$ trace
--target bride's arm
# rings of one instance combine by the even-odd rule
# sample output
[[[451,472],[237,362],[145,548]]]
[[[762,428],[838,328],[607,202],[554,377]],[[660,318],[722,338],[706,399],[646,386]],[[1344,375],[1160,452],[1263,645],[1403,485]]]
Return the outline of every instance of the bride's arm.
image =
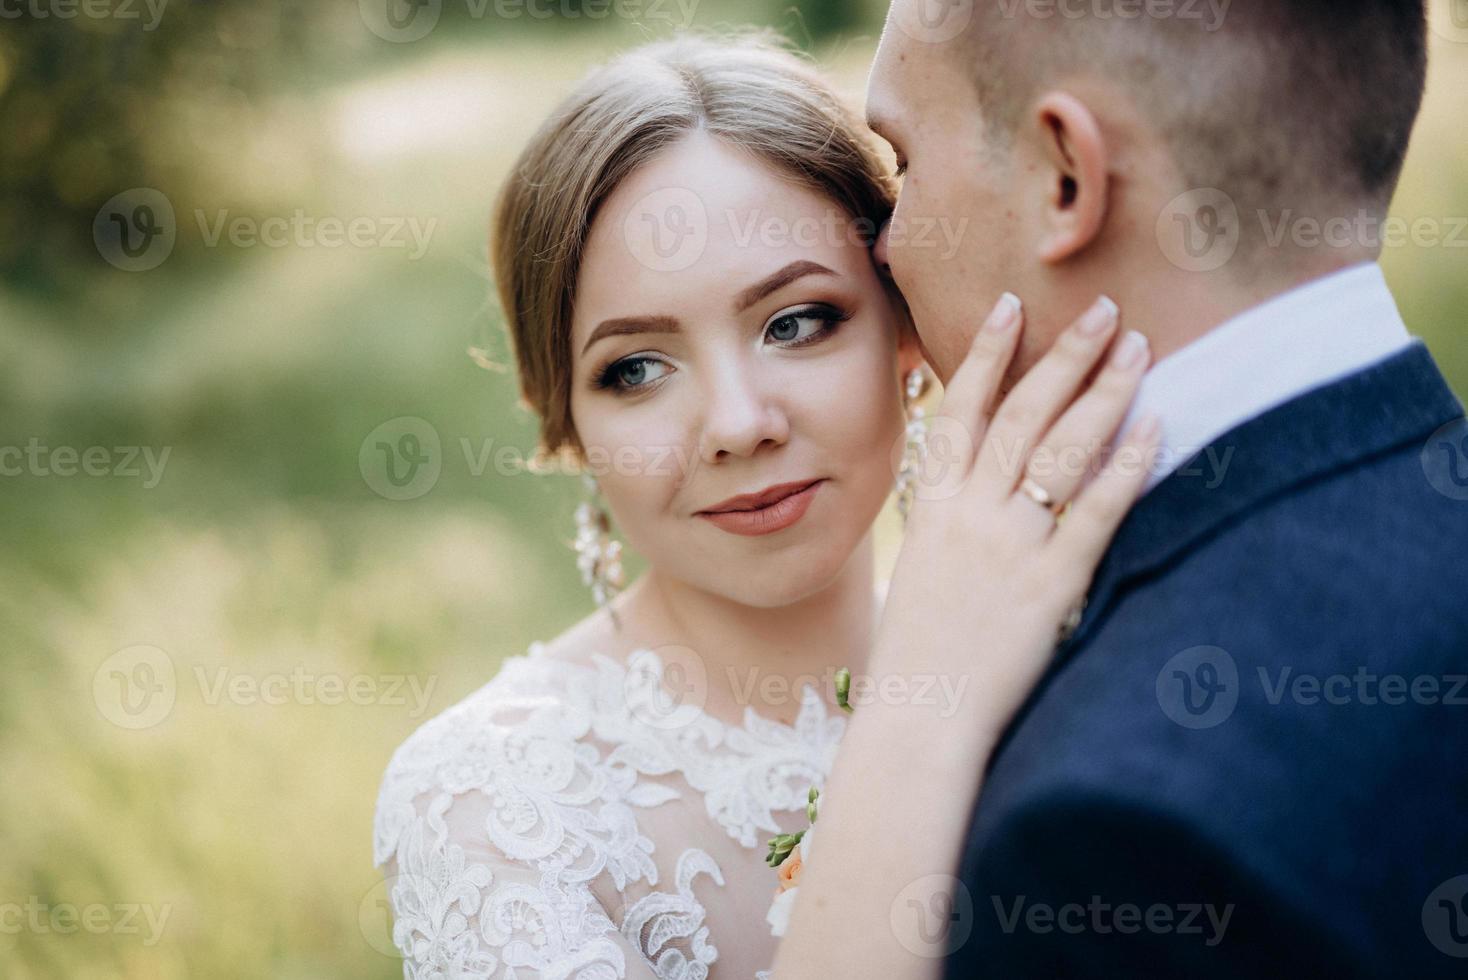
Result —
[[[884,676],[946,678],[963,695],[958,705],[869,702],[854,714],[820,805],[819,828],[773,973],[777,980],[837,977],[926,978],[939,975],[941,950],[921,931],[922,917],[947,907],[975,796],[997,740],[1042,674],[1054,650],[1059,625],[1086,590],[1106,546],[1146,480],[1143,457],[1156,438],[1156,426],[1144,423],[1128,434],[1111,464],[1090,480],[1083,471],[1115,437],[1149,359],[1139,337],[1118,340],[1116,306],[1104,299],[1079,319],[994,411],[1001,382],[1023,327],[1017,304],[1000,303],[976,336],[970,353],[950,384],[931,431],[939,438],[967,431],[972,437],[948,440],[949,464],[957,469],[943,491],[917,503],[912,512],[868,671],[877,691]],[[1062,522],[1019,488],[1028,467],[1037,484],[1070,509]],[[1133,361],[1119,364],[1118,352],[1131,350]]]

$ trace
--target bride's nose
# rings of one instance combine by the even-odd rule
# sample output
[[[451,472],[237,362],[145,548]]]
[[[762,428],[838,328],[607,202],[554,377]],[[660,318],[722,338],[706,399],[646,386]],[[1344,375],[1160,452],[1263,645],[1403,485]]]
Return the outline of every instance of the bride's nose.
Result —
[[[789,439],[789,421],[778,400],[747,367],[726,365],[714,374],[704,392],[704,413],[700,442],[700,456],[705,463],[719,462],[727,457],[750,457],[761,448],[783,444]]]

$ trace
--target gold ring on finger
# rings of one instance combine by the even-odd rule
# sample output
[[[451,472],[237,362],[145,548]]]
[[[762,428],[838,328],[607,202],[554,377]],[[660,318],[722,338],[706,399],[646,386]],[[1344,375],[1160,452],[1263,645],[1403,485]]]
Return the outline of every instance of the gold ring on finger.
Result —
[[[1043,508],[1054,514],[1059,510],[1058,501],[1042,486],[1030,477],[1026,476],[1019,485],[1019,491]]]

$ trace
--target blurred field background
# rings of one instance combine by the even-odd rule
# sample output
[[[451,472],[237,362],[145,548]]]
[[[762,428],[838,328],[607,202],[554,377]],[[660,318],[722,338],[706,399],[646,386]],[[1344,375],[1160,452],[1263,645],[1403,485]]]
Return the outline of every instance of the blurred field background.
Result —
[[[578,0],[556,0],[552,17],[496,16],[496,6],[445,0],[437,26],[421,39],[393,43],[369,29],[368,0],[169,2],[151,30],[147,5],[105,3],[112,15],[0,19],[0,447],[45,447],[49,472],[0,477],[0,976],[12,978],[398,977],[370,857],[371,815],[381,767],[407,732],[490,677],[501,659],[554,634],[589,609],[568,548],[577,481],[518,472],[506,461],[532,453],[535,427],[515,405],[513,377],[476,365],[468,348],[508,361],[485,264],[486,215],[502,172],[535,123],[587,67],[612,52],[685,25],[769,24],[811,50],[858,99],[885,5],[875,0],[643,0],[639,17],[591,18]],[[1468,30],[1435,33],[1429,98],[1394,212],[1408,219],[1468,217]],[[1460,392],[1468,390],[1468,250],[1442,246],[1390,249],[1384,261],[1411,329],[1428,341]],[[298,209],[313,220],[406,217],[433,224],[427,248],[209,245],[194,215],[289,219]],[[177,213],[177,241],[161,266],[136,273],[109,265],[93,236],[93,219],[114,194],[138,187],[160,190]],[[382,435],[396,445],[406,418],[421,419],[440,440],[438,480],[404,501],[361,465]],[[70,474],[60,448],[108,450],[109,475]],[[145,447],[163,467],[154,480],[143,456],[119,474],[128,447]]]

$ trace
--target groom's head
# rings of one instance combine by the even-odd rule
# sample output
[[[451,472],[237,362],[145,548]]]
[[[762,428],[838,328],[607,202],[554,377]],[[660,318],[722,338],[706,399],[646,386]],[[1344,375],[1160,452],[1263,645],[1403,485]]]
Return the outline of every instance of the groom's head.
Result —
[[[1103,291],[1119,298],[1130,324],[1149,333],[1161,356],[1240,307],[1323,272],[1377,255],[1380,227],[1399,174],[1425,81],[1426,15],[1421,0],[894,0],[871,78],[867,109],[874,128],[892,143],[907,174],[896,211],[879,251],[911,304],[926,348],[944,381],[956,368],[981,317],[1004,289],[1022,295],[1030,324],[1016,370],[1027,369],[1069,320]],[[1318,233],[1332,218],[1351,220],[1333,236]]]

